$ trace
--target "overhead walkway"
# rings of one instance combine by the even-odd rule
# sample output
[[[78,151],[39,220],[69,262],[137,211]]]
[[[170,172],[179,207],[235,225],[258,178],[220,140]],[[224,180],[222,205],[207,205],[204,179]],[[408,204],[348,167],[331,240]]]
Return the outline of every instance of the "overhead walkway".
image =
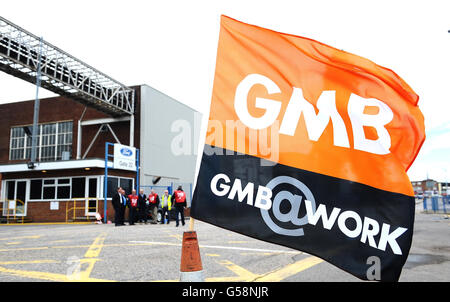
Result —
[[[5,19],[0,16],[0,70],[29,82],[35,84],[39,66],[41,71],[41,86],[60,95],[69,97],[88,106],[93,107],[114,117],[134,114],[134,90],[120,83],[83,62],[45,41]]]

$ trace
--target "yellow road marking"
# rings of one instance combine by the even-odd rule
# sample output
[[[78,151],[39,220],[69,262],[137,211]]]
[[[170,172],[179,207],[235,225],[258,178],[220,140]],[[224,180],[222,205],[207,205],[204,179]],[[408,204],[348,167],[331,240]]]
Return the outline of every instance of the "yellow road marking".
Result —
[[[0,265],[4,265],[19,264],[32,264],[49,263],[60,263],[60,261],[54,260],[30,260],[28,261],[4,261],[0,262]]]
[[[22,277],[37,279],[53,281],[68,282],[80,281],[81,282],[110,282],[114,280],[108,280],[92,278],[80,279],[70,279],[70,275],[65,274],[51,273],[47,272],[29,271],[22,270],[8,269],[0,266],[0,272]]]
[[[220,255],[218,254],[207,254],[209,253],[205,254],[206,256],[213,257],[220,257]]]
[[[258,277],[259,276],[249,271],[242,267],[235,264],[230,261],[226,260],[223,260],[219,262],[219,263],[239,276],[239,280],[242,281],[251,281]]]
[[[29,250],[34,250],[55,249],[71,249],[88,248],[91,246],[89,245],[71,245],[63,246],[65,245],[62,245],[58,246],[46,246],[38,247],[22,248],[18,248],[0,249],[0,252],[11,252]],[[126,243],[122,244],[104,244],[101,246],[105,247],[109,247],[128,246],[146,246],[151,245],[153,244],[145,243]],[[158,242],[157,245],[163,245],[180,246],[180,244],[170,243],[164,243]]]
[[[103,247],[112,246],[139,246],[158,245],[181,246],[177,243],[161,242],[140,242],[121,244],[104,244],[106,233],[101,233],[94,241],[91,245],[65,246],[55,246],[45,247],[4,249],[0,251],[11,251],[38,250],[55,248],[88,248],[83,259],[77,259],[74,263],[79,267],[71,274],[60,274],[44,272],[29,271],[8,269],[0,266],[0,272],[24,277],[55,281],[80,281],[84,282],[103,281],[114,281],[92,278],[91,279],[90,275],[96,262],[100,260],[98,257]],[[218,263],[233,272],[236,276],[226,277],[217,277],[207,278],[206,281],[220,282],[247,281],[281,281],[288,277],[296,274],[313,266],[324,261],[312,256],[288,265],[274,271],[263,274],[255,274],[248,270],[230,261],[226,260],[218,261]],[[18,261],[0,262],[0,265],[13,264],[40,263],[58,263],[58,261],[50,260],[35,260],[33,261]],[[221,257],[217,254],[205,254],[211,257]],[[169,281],[178,281],[176,280],[158,280],[154,282]],[[243,253],[247,255],[252,253]],[[176,238],[178,236],[172,235]]]
[[[286,278],[301,272],[319,263],[323,262],[323,260],[313,256],[303,259],[274,271],[263,274],[255,274],[244,268],[228,260],[217,261],[222,265],[231,271],[236,274],[236,276],[220,277],[214,277],[206,278],[205,281],[210,282],[237,282],[241,281],[260,282],[272,282],[281,281]],[[152,282],[175,282],[179,280],[156,280]]]
[[[22,243],[19,241],[17,242],[9,242],[5,244],[7,245],[16,245]]]
[[[55,241],[50,241],[50,243],[59,243],[70,242],[70,240],[53,240]]]
[[[244,256],[253,255],[257,255],[259,256],[264,255],[266,256],[271,255],[278,254],[278,255],[282,253],[279,252],[250,252],[246,253],[240,253],[240,255]]]
[[[41,235],[34,235],[32,236],[28,236],[12,237],[4,238],[0,238],[0,240],[7,240],[24,239],[36,239],[41,237]]]
[[[295,251],[290,251],[274,250],[274,251],[262,249],[261,250],[249,248],[234,247],[220,246],[215,246],[199,245],[200,249],[205,248],[214,248],[236,250],[255,250],[253,253],[261,255],[262,254],[300,254],[303,252]],[[11,252],[25,250],[31,250],[54,249],[68,249],[85,248],[89,248],[91,245],[66,245],[46,246],[38,247],[22,248],[18,248],[0,249],[0,252]],[[130,241],[130,243],[104,244],[103,243],[103,247],[108,247],[131,246],[143,246],[158,245],[177,246],[181,246],[181,243],[165,242],[158,242],[136,241]]]
[[[254,281],[261,282],[276,282],[280,281],[307,269],[324,261],[323,260],[314,256],[310,256],[310,257],[303,259],[267,274],[265,274],[261,277]]]
[[[104,241],[106,237],[106,233],[101,233],[89,247],[84,256],[84,259],[80,259],[79,261],[74,261],[74,267],[72,267],[72,273],[60,274],[56,273],[32,271],[9,269],[4,267],[0,267],[0,272],[22,277],[54,281],[67,281],[72,282],[76,281],[81,282],[99,282],[114,281],[110,280],[91,278],[90,275],[95,263],[99,260],[98,257],[104,244]],[[45,260],[35,260],[33,261],[18,261],[0,262],[1,265],[10,264],[42,263],[55,263],[59,261]],[[48,247],[41,247],[39,248],[32,248],[35,249],[48,249]],[[13,249],[16,250],[25,250],[23,249]]]
[[[79,260],[78,264],[75,263],[75,267],[73,269],[73,273],[69,274],[68,278],[72,280],[82,281],[82,282],[86,281],[90,279],[90,275],[96,262],[99,260],[98,257],[104,244],[104,241],[106,237],[106,233],[103,233],[98,236],[90,246],[84,256],[84,259]]]
[[[106,237],[106,233],[102,233],[96,238],[87,251],[84,256],[86,258],[91,258],[98,257],[98,256],[100,253],[104,243],[104,241]]]
[[[0,252],[4,252],[19,251],[36,250],[42,250],[50,248],[45,246],[43,247],[39,247],[23,248],[16,248],[4,249],[0,249]]]

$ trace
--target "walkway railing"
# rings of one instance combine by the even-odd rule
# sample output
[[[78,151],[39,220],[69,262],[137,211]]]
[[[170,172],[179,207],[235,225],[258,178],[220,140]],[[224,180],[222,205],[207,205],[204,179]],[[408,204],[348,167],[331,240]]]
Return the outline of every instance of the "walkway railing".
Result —
[[[84,219],[88,221],[91,219],[96,220],[95,215],[98,211],[98,204],[99,198],[93,197],[86,197],[84,198],[75,198],[70,200],[66,202],[66,224],[70,220],[74,221],[77,220]],[[95,201],[95,206],[89,206],[89,201]],[[81,216],[80,211],[82,211]]]
[[[5,200],[1,200],[1,209],[2,217],[6,217],[6,223],[8,224],[12,221],[17,223],[18,222],[23,224],[24,222],[25,213],[24,212],[25,208],[25,204],[22,200],[18,199],[7,199]]]

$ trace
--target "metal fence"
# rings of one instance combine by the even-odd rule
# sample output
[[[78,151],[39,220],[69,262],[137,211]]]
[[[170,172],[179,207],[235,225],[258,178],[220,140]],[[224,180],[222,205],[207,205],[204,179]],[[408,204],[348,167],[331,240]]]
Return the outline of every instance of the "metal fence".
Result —
[[[423,200],[423,208],[425,212],[443,213],[447,213],[450,209],[450,196],[430,196],[428,197],[424,197]]]

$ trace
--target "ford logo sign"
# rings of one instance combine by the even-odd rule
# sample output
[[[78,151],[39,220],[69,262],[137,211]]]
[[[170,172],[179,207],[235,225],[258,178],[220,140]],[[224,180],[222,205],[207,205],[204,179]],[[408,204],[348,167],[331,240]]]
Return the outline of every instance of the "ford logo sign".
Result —
[[[133,153],[131,149],[127,148],[121,148],[120,151],[121,154],[125,156],[132,156]]]

